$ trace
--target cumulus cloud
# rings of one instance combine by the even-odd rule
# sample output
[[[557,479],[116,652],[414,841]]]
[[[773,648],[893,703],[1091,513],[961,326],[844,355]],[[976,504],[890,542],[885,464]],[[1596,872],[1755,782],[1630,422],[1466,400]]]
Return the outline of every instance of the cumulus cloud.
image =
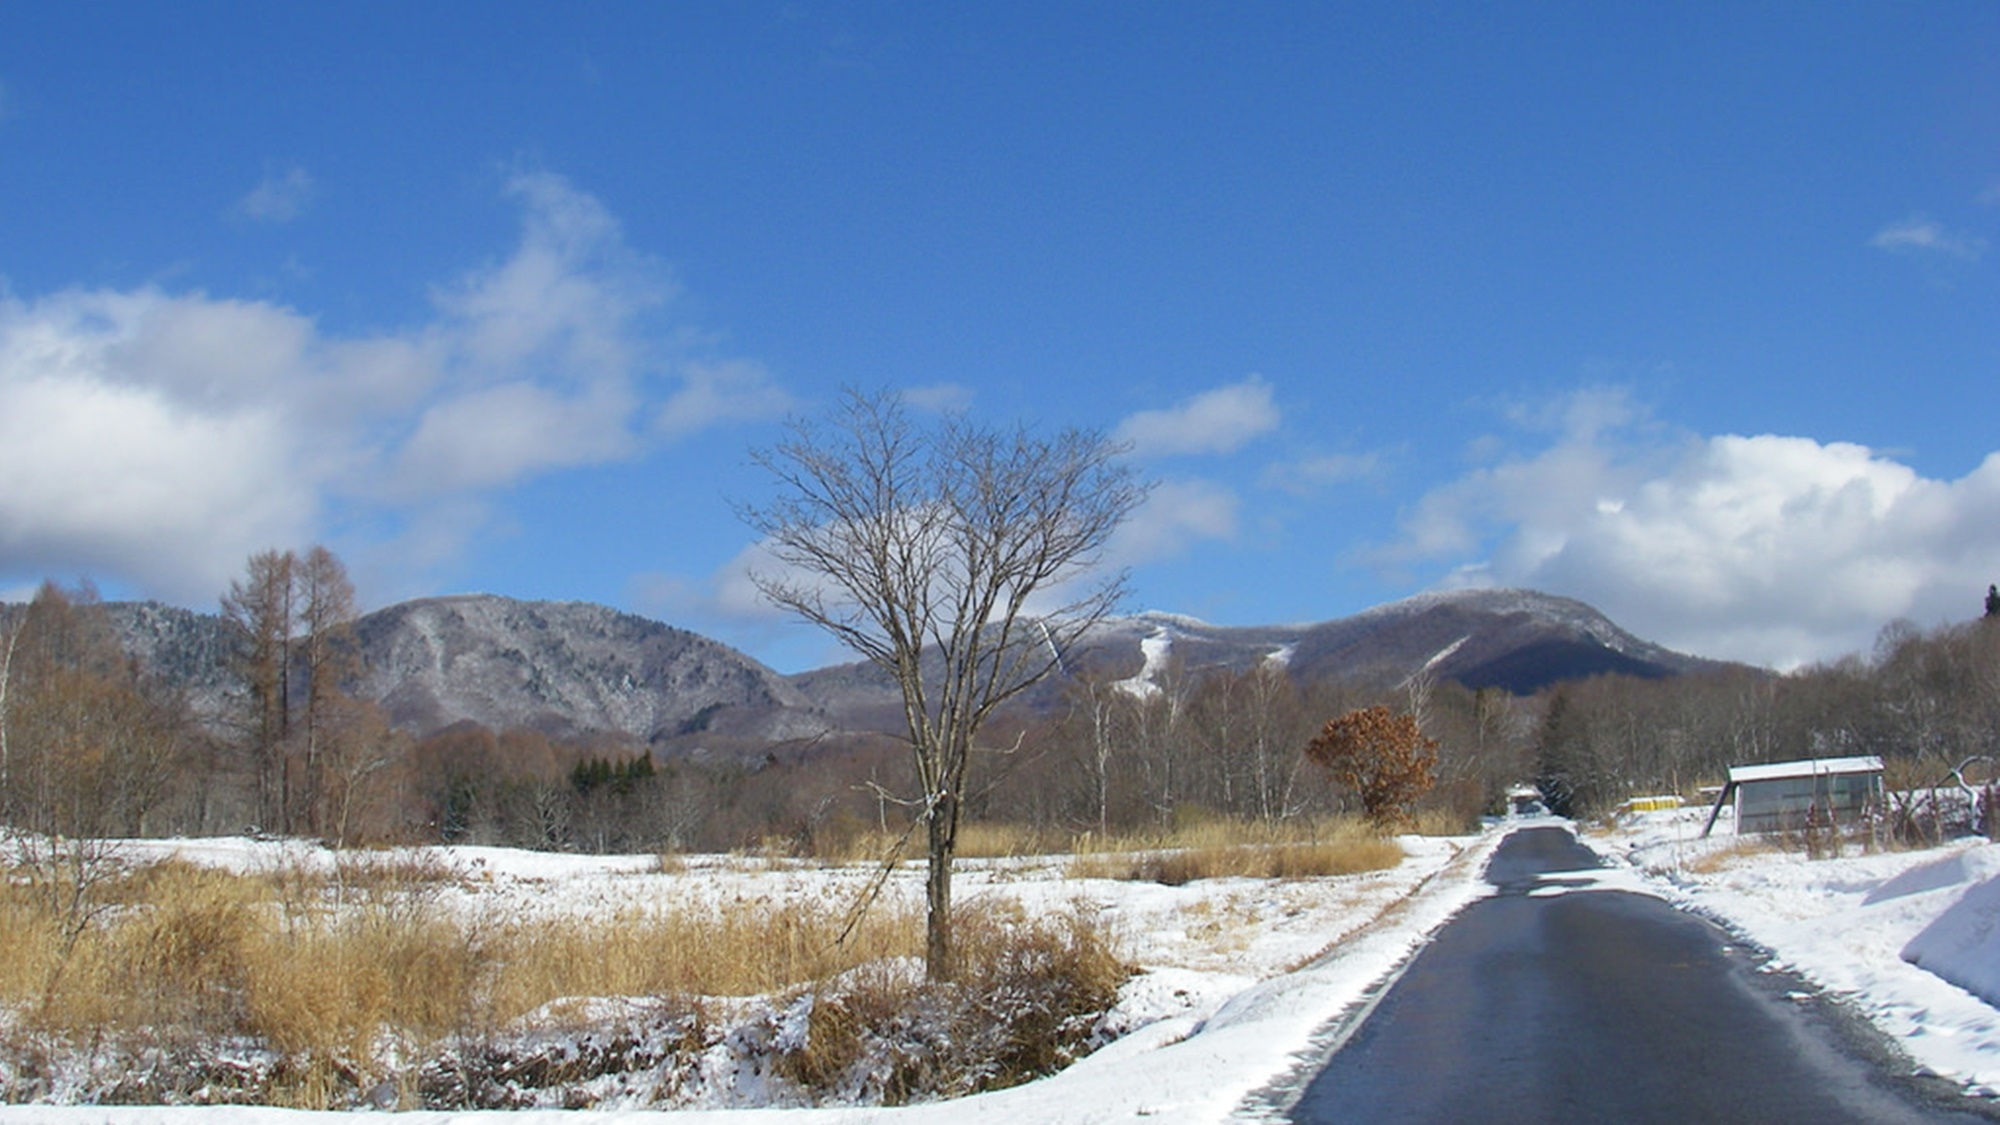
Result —
[[[309,453],[294,445],[286,403],[259,379],[301,362],[299,324],[281,310],[145,294],[70,293],[30,305],[13,299],[0,304],[0,558],[9,570],[49,571],[78,566],[115,573],[152,573],[172,596],[213,592],[222,570],[209,556],[226,550],[240,558],[270,542],[289,542],[316,517],[318,505],[296,468]],[[206,371],[190,360],[200,340],[226,327],[240,332],[242,348]]]
[[[1884,623],[1906,617],[1926,623],[1969,616],[2000,558],[2000,454],[1954,482],[1929,479],[1890,457],[1858,445],[1768,434],[1636,439],[1628,429],[1566,432],[1546,449],[1486,467],[1430,494],[1410,513],[1394,554],[1407,559],[1475,556],[1454,574],[1455,584],[1522,585],[1581,597],[1638,633],[1690,652],[1786,668],[1864,650]]]
[[[1936,221],[1920,215],[1914,215],[1884,227],[1870,239],[1870,246],[1890,252],[1939,254],[1966,261],[1979,261],[1989,247],[1984,238],[1969,233],[1949,230]]]
[[[432,317],[407,332],[345,337],[324,333],[311,316],[276,304],[148,289],[65,291],[30,300],[0,296],[0,574],[88,572],[184,603],[210,602],[255,550],[309,542],[340,512],[348,521],[402,529],[403,543],[364,545],[408,567],[444,560],[477,532],[495,491],[541,474],[628,458],[706,426],[780,411],[786,399],[767,372],[743,361],[690,358],[671,349],[647,319],[675,293],[663,269],[626,247],[617,223],[596,200],[557,176],[533,171],[514,177],[507,190],[522,207],[522,237],[512,253],[435,290]]]
[[[1167,409],[1143,411],[1129,416],[1114,430],[1113,439],[1131,444],[1136,454],[1147,457],[1231,453],[1255,437],[1277,428],[1280,418],[1269,384],[1254,375],[1244,381],[1203,392]]]
[[[273,164],[266,167],[264,174],[256,186],[236,203],[235,210],[238,215],[256,222],[281,223],[292,221],[302,214],[316,192],[316,180],[301,166],[294,164],[280,166]]]

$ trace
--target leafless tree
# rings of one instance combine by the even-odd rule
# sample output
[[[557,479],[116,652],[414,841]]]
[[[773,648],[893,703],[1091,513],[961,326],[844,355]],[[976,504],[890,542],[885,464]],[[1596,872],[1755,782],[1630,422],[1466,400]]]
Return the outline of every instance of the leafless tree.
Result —
[[[244,580],[233,581],[220,606],[233,635],[235,670],[248,691],[245,735],[256,767],[259,813],[262,825],[271,830],[288,833],[284,760],[290,721],[290,671],[294,631],[294,553],[270,550],[251,556]]]
[[[1118,458],[1122,450],[1098,431],[1069,430],[1044,438],[1023,427],[989,430],[956,415],[920,426],[895,394],[847,390],[826,426],[795,419],[787,439],[753,456],[778,485],[776,499],[740,510],[782,569],[754,576],[758,589],[771,603],[819,627],[896,678],[919,788],[916,806],[928,839],[926,967],[932,980],[952,977],[951,876],[966,775],[976,736],[995,709],[1059,668],[1065,651],[1123,595],[1123,574],[1091,580],[1108,539],[1147,492]]]
[[[323,835],[330,823],[328,761],[344,754],[331,745],[352,722],[353,710],[347,692],[360,664],[350,636],[356,610],[354,589],[340,560],[324,546],[313,546],[302,556],[292,551],[265,550],[250,558],[244,579],[234,581],[220,604],[234,640],[235,669],[247,691],[246,739],[257,766],[260,812],[264,827],[287,835],[300,829]]]
[[[339,782],[331,775],[368,756],[342,741],[366,742],[357,729],[361,718],[348,692],[361,667],[351,628],[357,614],[355,592],[343,563],[327,547],[315,545],[292,568],[297,589],[300,662],[306,681],[299,754],[301,760],[295,804],[305,817],[309,833],[327,836],[333,819],[341,820],[343,834],[348,809],[333,810],[335,803],[344,805],[354,793],[348,786],[337,802],[331,792]]]

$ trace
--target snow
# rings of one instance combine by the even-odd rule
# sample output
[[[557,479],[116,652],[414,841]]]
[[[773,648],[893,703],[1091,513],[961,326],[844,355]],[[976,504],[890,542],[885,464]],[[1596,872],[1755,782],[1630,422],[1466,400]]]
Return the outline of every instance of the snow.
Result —
[[[1480,878],[1487,858],[1513,826],[1567,822],[1531,818],[1458,839],[1404,838],[1407,860],[1395,870],[1360,876],[1282,881],[1216,878],[1180,886],[1065,877],[1062,858],[970,861],[962,865],[961,899],[1011,900],[1030,912],[1081,904],[1109,923],[1140,971],[1109,1018],[1126,1033],[1059,1075],[1010,1090],[919,1106],[796,1109],[754,1104],[755,1083],[735,1085],[734,1109],[402,1113],[397,1119],[427,1125],[656,1123],[660,1125],[931,1125],[970,1119],[1003,1122],[1207,1122],[1273,1119],[1289,1090],[1354,1028],[1399,969],[1457,911],[1494,890]],[[1818,861],[1723,834],[1701,838],[1702,808],[1640,813],[1579,833],[1609,864],[1547,882],[1537,895],[1619,890],[1656,895],[1710,918],[1864,1013],[1901,1044],[1916,1067],[1956,1079],[1974,1093],[2000,1094],[2000,846],[1969,839],[1922,851],[1846,854]],[[734,857],[696,857],[665,873],[647,857],[576,857],[487,849],[451,849],[447,860],[470,872],[467,908],[588,911],[642,900],[715,901],[731,896],[829,895],[859,884],[863,869],[777,864]],[[280,1125],[336,1116],[263,1109],[7,1106],[0,1122]],[[239,867],[270,865],[277,845],[239,840],[158,842],[146,848]],[[773,1035],[797,1034],[808,1010],[797,1000],[774,1011]],[[896,893],[916,893],[919,871],[899,872]]]
[[[1115,686],[1140,699],[1151,699],[1161,691],[1154,678],[1167,666],[1172,651],[1173,635],[1169,627],[1161,626],[1140,643],[1143,662],[1141,669],[1133,677],[1116,682]]]
[[[1881,758],[1874,756],[1815,759],[1730,767],[1729,781],[1740,783],[1814,776],[1879,773],[1884,769]]]
[[[1426,661],[1421,670],[1427,672],[1432,670],[1449,658],[1471,639],[1471,635],[1467,634],[1441,649]]]

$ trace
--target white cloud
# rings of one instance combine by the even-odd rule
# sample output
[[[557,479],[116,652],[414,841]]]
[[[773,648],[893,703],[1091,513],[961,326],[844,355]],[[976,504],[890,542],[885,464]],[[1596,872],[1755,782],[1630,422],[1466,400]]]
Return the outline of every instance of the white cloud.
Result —
[[[765,370],[745,361],[688,358],[647,320],[674,292],[663,270],[625,246],[617,224],[595,199],[548,173],[526,173],[508,185],[523,209],[522,240],[510,255],[437,290],[432,319],[405,333],[336,337],[307,315],[273,304],[157,290],[59,292],[33,300],[0,297],[0,576],[88,573],[193,605],[213,600],[253,551],[320,538],[334,514],[393,536],[354,546],[384,572],[444,562],[493,517],[492,494],[538,474],[639,456],[658,441],[728,421],[767,416],[788,401]]]
[[[429,496],[508,485],[537,472],[620,460],[632,456],[638,444],[626,425],[636,403],[625,388],[612,382],[571,394],[525,380],[498,386],[472,389],[439,403],[426,412],[416,430],[401,451],[394,479],[399,493]]]
[[[304,168],[296,164],[283,165],[269,164],[257,185],[235,204],[236,213],[253,221],[269,223],[283,223],[299,218],[316,193],[316,181]]]
[[[1582,436],[1571,430],[1543,451],[1482,469],[1425,497],[1405,522],[1404,539],[1390,555],[1402,559],[1483,556],[1458,570],[1454,583],[1528,586],[1583,598],[1642,636],[1694,653],[1784,667],[1865,650],[1880,627],[1901,616],[1928,623],[1971,616],[1986,585],[2000,573],[2000,454],[1957,481],[1930,480],[1893,459],[1858,445],[1772,435],[1635,440],[1628,430],[1597,430]]]
[[[637,316],[670,300],[677,290],[664,271],[625,246],[620,226],[600,202],[551,172],[517,173],[506,190],[524,204],[524,230],[520,245],[503,263],[470,272],[456,284],[433,293],[471,370],[494,378],[532,367],[536,374],[575,383],[631,376],[642,357],[631,324]]]
[[[728,422],[755,421],[783,416],[793,405],[792,396],[781,388],[762,365],[745,359],[714,362],[692,362],[683,367],[683,386],[664,403],[655,420],[656,430],[667,437],[678,437]]]
[[[1379,452],[1321,454],[1270,466],[1262,476],[1262,484],[1300,496],[1309,496],[1335,486],[1373,478],[1382,473],[1384,458]]]
[[[1168,409],[1144,411],[1127,417],[1114,431],[1114,440],[1131,443],[1137,455],[1150,457],[1233,452],[1253,438],[1277,428],[1281,420],[1268,383],[1254,375],[1243,381],[1198,394]]]
[[[1948,230],[1936,221],[1920,215],[1914,215],[1884,227],[1870,239],[1870,246],[1890,252],[1939,254],[1967,261],[1979,261],[1989,247],[1984,238],[1968,233]]]
[[[1106,549],[1107,562],[1117,566],[1135,566],[1180,554],[1202,540],[1229,540],[1237,534],[1240,500],[1235,492],[1214,481],[1191,479],[1160,482],[1141,505],[1118,527]]]
[[[906,388],[901,391],[902,400],[911,408],[934,413],[951,413],[963,411],[969,408],[974,396],[972,389],[954,383],[942,383]]]
[[[299,478],[298,464],[309,452],[296,445],[283,403],[257,385],[246,390],[242,382],[297,360],[282,341],[293,334],[282,311],[246,317],[242,308],[205,309],[203,303],[144,293],[134,295],[66,294],[34,306],[11,301],[0,304],[0,559],[8,570],[91,571],[144,575],[166,596],[213,595],[234,562],[273,542],[294,542],[319,514],[315,497]],[[214,310],[243,330],[245,350],[206,379],[177,363],[176,330]],[[148,356],[162,356],[158,378],[148,378]]]

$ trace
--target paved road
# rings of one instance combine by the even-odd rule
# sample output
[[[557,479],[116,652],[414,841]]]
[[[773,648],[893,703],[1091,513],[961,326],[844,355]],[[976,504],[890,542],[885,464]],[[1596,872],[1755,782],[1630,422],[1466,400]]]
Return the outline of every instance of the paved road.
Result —
[[[1829,1004],[1796,998],[1796,982],[1762,971],[1716,927],[1650,896],[1611,891],[1529,896],[1529,888],[1562,886],[1562,875],[1599,864],[1564,828],[1523,829],[1501,843],[1486,874],[1502,893],[1472,904],[1438,934],[1302,1094],[1291,1118],[1302,1125],[1339,1122],[1710,1122],[1801,1123],[1986,1122],[1963,1102],[1891,1075],[1880,1039]]]

